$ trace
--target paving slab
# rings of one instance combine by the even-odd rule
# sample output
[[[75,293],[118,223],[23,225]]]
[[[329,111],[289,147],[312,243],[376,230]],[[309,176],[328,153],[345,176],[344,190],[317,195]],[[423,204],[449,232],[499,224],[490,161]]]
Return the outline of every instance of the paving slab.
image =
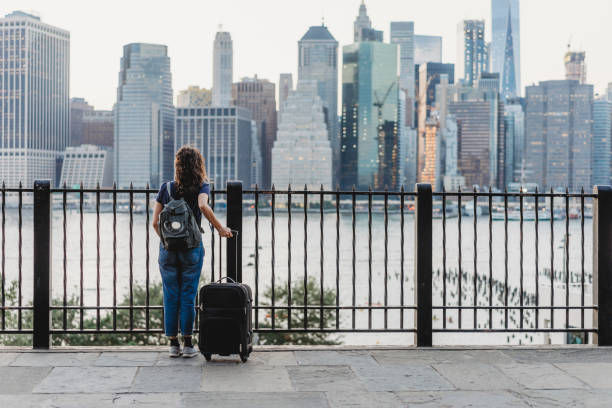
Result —
[[[297,363],[296,358],[294,352],[288,351],[271,351],[269,352],[255,352],[251,353],[248,362],[248,364],[254,363],[275,366],[279,366],[296,365]]]
[[[454,389],[453,385],[445,379],[431,367],[419,365],[408,365],[404,366],[389,366],[367,367],[352,367],[357,375],[365,384],[368,391],[398,391],[421,390],[450,390]]]
[[[95,366],[118,367],[149,366],[154,365],[157,361],[160,353],[154,352],[139,352],[122,351],[118,352],[105,352],[101,353],[94,363]]]
[[[286,368],[282,366],[267,366],[247,363],[242,365],[233,366],[223,365],[205,365],[204,370],[201,389],[204,391],[225,391],[229,393],[236,392],[277,392],[294,391]]]
[[[18,367],[0,367],[0,394],[27,393],[31,393],[35,386],[39,384],[49,373],[51,369],[50,368]]]
[[[330,392],[326,393],[331,408],[370,408],[374,407],[395,408],[402,408],[405,406],[395,394],[391,392],[374,392],[355,391],[351,392]]]
[[[607,389],[612,389],[612,363],[596,363],[559,363],[554,365],[570,375],[577,378],[592,388]]]
[[[459,407],[482,408],[525,408],[529,406],[521,397],[513,393],[502,391],[491,392],[483,391],[439,391],[421,392],[399,392],[395,394],[406,404],[405,407],[432,408],[455,408]]]
[[[350,367],[344,366],[320,366],[290,366],[286,367],[290,378],[294,388],[299,391],[351,391],[363,389],[364,384],[357,377]]]
[[[12,366],[44,367],[77,366],[87,366],[92,364],[97,359],[99,355],[98,353],[84,352],[34,352],[30,353],[22,353],[9,365]]]
[[[129,391],[137,370],[137,367],[55,367],[49,374],[39,385],[34,388],[34,393],[105,393],[107,392],[120,393]],[[11,369],[16,369],[19,367],[11,367]]]
[[[509,364],[501,364],[497,366],[503,373],[527,389],[576,389],[587,388],[587,386],[576,378],[571,376],[562,370],[548,363],[534,363],[532,364],[523,364],[519,363]]]
[[[531,407],[536,408],[550,408],[554,407],[563,408],[608,408],[612,406],[612,391],[608,390],[526,390],[521,394],[521,398]]]
[[[465,390],[493,390],[516,389],[522,388],[519,384],[504,374],[494,365],[483,363],[473,363],[458,363],[454,364],[446,363],[433,365],[434,369],[458,389]]]
[[[21,353],[4,352],[0,352],[0,366],[7,366],[17,358]]]
[[[528,363],[532,361],[554,363],[569,363],[573,362],[577,363],[594,362],[608,362],[612,363],[612,349],[608,347],[594,348],[586,346],[583,348],[570,348],[548,349],[506,349],[501,352],[515,361]]]
[[[166,367],[139,367],[130,392],[151,393],[178,392],[199,392],[202,375],[202,368],[189,366],[170,366]]]
[[[81,394],[77,396],[73,395],[59,394],[40,394],[20,395],[13,394],[9,395],[0,395],[0,407],[30,408],[81,408],[85,407],[90,408],[108,408],[113,406],[114,394]]]
[[[189,408],[196,407],[251,408],[324,408],[329,407],[325,394],[321,392],[236,392],[230,393],[226,392],[205,392],[201,393],[190,393],[182,395],[182,407]]]
[[[319,351],[295,351],[294,354],[298,365],[330,365],[353,366],[376,366],[378,365],[367,350],[343,350],[339,351],[327,350],[323,350]]]
[[[479,362],[484,363],[492,363],[515,362],[512,358],[497,350],[438,350],[411,349],[407,350],[373,350],[369,352],[375,360],[381,365],[404,365],[408,364],[412,365],[417,364],[427,365],[439,363]]]
[[[203,367],[205,360],[202,355],[198,355],[194,357],[188,358],[173,358],[169,357],[167,353],[159,353],[156,361],[154,365],[157,366],[194,366]]]
[[[118,394],[114,396],[114,403],[113,407],[147,407],[156,408],[160,407],[167,408],[177,408],[181,406],[181,395],[178,393],[162,393],[164,394],[157,393],[153,394],[145,393],[129,393],[125,394]],[[191,408],[197,408],[192,406]]]

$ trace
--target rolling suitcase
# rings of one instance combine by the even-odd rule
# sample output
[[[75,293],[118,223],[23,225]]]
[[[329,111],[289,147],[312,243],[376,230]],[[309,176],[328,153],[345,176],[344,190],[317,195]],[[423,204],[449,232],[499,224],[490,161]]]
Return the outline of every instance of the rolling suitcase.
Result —
[[[199,310],[200,315],[199,324],[199,349],[207,361],[211,360],[213,354],[225,355],[239,354],[242,361],[246,362],[252,349],[253,332],[252,327],[252,291],[248,285],[235,282],[232,278],[224,277],[215,282],[204,286],[200,289],[199,296],[200,301]],[[235,238],[237,243],[237,232],[235,232]]]

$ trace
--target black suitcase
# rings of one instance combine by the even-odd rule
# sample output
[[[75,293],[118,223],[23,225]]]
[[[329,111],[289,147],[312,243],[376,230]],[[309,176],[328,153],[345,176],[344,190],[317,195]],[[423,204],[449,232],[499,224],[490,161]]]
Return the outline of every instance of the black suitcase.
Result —
[[[204,286],[200,289],[199,296],[200,301],[199,310],[200,315],[199,324],[199,349],[207,361],[211,360],[212,354],[219,354],[224,356],[232,354],[239,354],[242,361],[246,362],[252,349],[253,332],[252,327],[252,291],[248,285],[234,282],[231,278],[225,277],[216,282]],[[222,279],[227,279],[227,283],[223,283]]]

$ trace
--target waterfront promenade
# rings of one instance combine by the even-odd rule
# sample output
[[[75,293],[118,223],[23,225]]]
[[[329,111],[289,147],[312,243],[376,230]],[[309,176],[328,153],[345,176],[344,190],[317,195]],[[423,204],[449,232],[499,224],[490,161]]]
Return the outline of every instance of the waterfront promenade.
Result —
[[[201,356],[190,360],[166,358],[165,348],[154,348],[54,349],[50,351],[34,351],[30,349],[0,348],[0,407],[247,407],[252,408],[303,407],[612,407],[612,348],[583,346],[558,348],[531,347],[493,348],[396,349],[386,348],[258,348],[245,365],[233,357],[218,358],[207,364]]]

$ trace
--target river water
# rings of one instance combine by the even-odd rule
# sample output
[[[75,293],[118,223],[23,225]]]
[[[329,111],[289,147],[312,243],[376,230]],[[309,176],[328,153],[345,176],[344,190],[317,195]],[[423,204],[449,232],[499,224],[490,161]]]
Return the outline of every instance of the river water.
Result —
[[[323,217],[323,234],[319,212],[308,213],[307,236],[305,240],[303,212],[292,213],[291,228],[291,273],[293,285],[302,281],[305,272],[319,281],[322,272],[324,287],[335,290],[337,261],[339,266],[340,305],[351,306],[353,284],[352,219],[350,213],[341,214],[339,224],[339,259],[336,258],[336,213],[326,213]],[[490,271],[494,281],[493,305],[502,305],[506,269],[503,221],[494,221],[491,268],[489,262],[489,225],[486,215],[477,220],[476,262],[474,262],[474,218],[464,216],[461,229],[462,247],[458,246],[458,218],[448,219],[446,228],[447,305],[458,305],[458,288],[457,271],[461,252],[462,280],[462,305],[472,305],[474,297],[473,275],[475,265],[478,279],[477,300],[479,305],[489,305],[488,278]],[[384,305],[385,281],[385,242],[387,242],[387,276],[388,306],[400,306],[402,262],[401,219],[399,214],[389,214],[386,239],[384,214],[372,215],[371,257],[372,305]],[[53,210],[53,295],[59,298],[63,292],[64,260],[68,294],[79,294],[80,264],[80,214],[69,209],[66,222],[66,258],[64,259],[62,211]],[[243,221],[243,278],[263,299],[263,293],[272,283],[272,221],[269,213],[259,215],[259,284],[255,286],[255,216],[246,212]],[[135,214],[133,221],[133,274],[135,282],[144,283],[147,275],[146,239],[149,232],[149,275],[152,282],[160,281],[157,263],[159,241],[151,228],[146,225],[145,214]],[[564,334],[434,333],[434,344],[519,344],[564,343]],[[83,213],[83,237],[84,301],[86,305],[96,305],[97,247],[96,213]],[[355,293],[357,305],[366,306],[369,299],[369,234],[367,214],[358,214],[356,221]],[[104,212],[100,217],[100,285],[102,306],[112,306],[113,258],[113,215]],[[289,230],[287,213],[277,213],[274,225],[274,287],[286,287],[288,272],[288,244]],[[509,305],[519,305],[521,244],[519,222],[508,222],[508,267]],[[573,282],[570,286],[569,305],[581,305],[580,276],[582,268],[581,220],[569,220],[569,264]],[[117,270],[119,299],[129,291],[129,214],[117,214]],[[538,291],[541,305],[550,305],[550,221],[539,223]],[[536,268],[535,222],[525,222],[523,228],[523,286],[526,298],[535,296]],[[6,209],[5,275],[7,282],[18,278],[19,251],[18,210]],[[32,219],[30,210],[23,210],[22,233],[22,287],[24,304],[32,300]],[[414,257],[415,244],[413,215],[406,214],[404,222],[404,305],[413,305]],[[405,345],[413,344],[413,333],[346,333],[339,337],[346,344],[382,344]],[[442,306],[443,234],[442,220],[436,219],[433,223],[434,306]],[[592,221],[586,218],[584,233],[585,305],[592,305]],[[554,268],[561,275],[564,270],[564,253],[565,220],[554,221]],[[208,229],[204,236],[206,255],[201,283],[211,280],[211,233]],[[565,305],[565,279],[560,275],[554,286],[555,305]],[[368,311],[358,310],[355,323],[357,328],[368,328]],[[372,328],[384,328],[384,311],[372,311]],[[399,310],[389,310],[388,328],[399,328]],[[350,328],[352,324],[350,309],[340,312],[341,327]],[[477,327],[488,327],[489,311],[483,310],[477,314]],[[473,328],[472,310],[462,312],[462,328]],[[457,328],[458,316],[456,311],[447,311],[447,328]],[[504,313],[496,310],[493,314],[493,328],[504,327]],[[556,328],[565,327],[565,311],[555,311],[554,322]],[[519,311],[514,311],[509,314],[509,327],[516,328],[519,324]],[[540,311],[538,326],[543,328],[550,319],[550,311]],[[580,311],[571,311],[569,326],[580,326]],[[413,311],[405,310],[403,327],[413,327]],[[442,328],[442,310],[434,310],[434,328]],[[525,311],[524,328],[536,323],[533,313]],[[219,247],[215,244],[215,278],[219,277]],[[586,311],[585,327],[592,325],[592,311]],[[304,240],[307,252],[306,269],[304,265]],[[260,322],[265,319],[265,311],[260,311]]]

